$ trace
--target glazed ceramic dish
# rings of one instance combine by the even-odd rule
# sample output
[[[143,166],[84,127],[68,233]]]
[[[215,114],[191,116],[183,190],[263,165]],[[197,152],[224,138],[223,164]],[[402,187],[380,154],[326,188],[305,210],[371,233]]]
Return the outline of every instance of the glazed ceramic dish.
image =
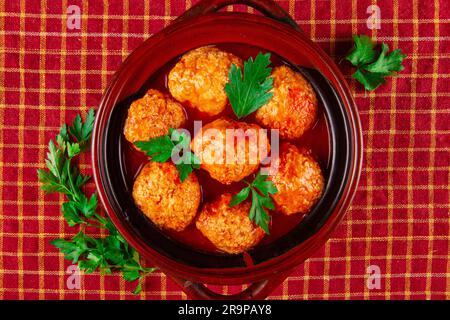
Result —
[[[356,107],[344,78],[334,63],[319,47],[309,40],[292,19],[280,7],[270,0],[253,0],[244,2],[266,15],[262,16],[243,13],[217,12],[229,4],[245,3],[237,0],[202,0],[176,20],[170,26],[151,37],[130,54],[113,78],[105,92],[98,112],[93,135],[93,158],[94,176],[101,201],[114,224],[130,244],[163,272],[174,279],[191,298],[263,299],[287,277],[292,269],[313,254],[315,250],[324,244],[345,213],[354,195],[360,174],[362,146],[361,130]],[[228,254],[200,249],[182,242],[159,229],[144,217],[133,201],[129,182],[135,173],[130,173],[122,132],[130,103],[143,95],[150,86],[158,82],[157,78],[183,54],[193,49],[210,45],[252,55],[258,51],[269,52],[304,76],[309,81],[316,92],[326,128],[326,136],[320,138],[327,147],[325,170],[326,182],[322,197],[309,213],[291,229],[277,237],[262,242],[249,251],[239,254]],[[246,290],[237,295],[225,296],[210,291],[204,284],[234,285],[250,284]]]

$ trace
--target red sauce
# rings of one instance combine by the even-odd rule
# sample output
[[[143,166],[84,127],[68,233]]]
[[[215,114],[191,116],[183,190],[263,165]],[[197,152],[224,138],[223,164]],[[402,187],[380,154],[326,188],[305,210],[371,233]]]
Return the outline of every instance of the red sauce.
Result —
[[[304,134],[299,140],[290,142],[300,147],[311,149],[312,153],[316,158],[321,166],[325,176],[327,179],[330,151],[328,126],[323,109],[319,102],[318,118],[313,128]],[[236,193],[246,185],[240,182],[225,185],[211,178],[205,170],[196,170],[195,172],[202,187],[202,203],[211,201],[224,193]],[[122,147],[126,174],[128,178],[128,188],[131,192],[134,180],[142,167],[148,162],[148,156],[138,151],[122,136]],[[270,235],[265,236],[261,242],[267,244],[277,239],[292,230],[303,219],[304,215],[298,214],[287,216],[277,212],[272,212],[271,219]],[[182,232],[164,231],[167,236],[184,244],[200,250],[217,252],[215,246],[197,230],[194,222]],[[193,126],[194,120],[201,120],[204,125],[220,117],[225,116],[236,119],[230,105],[220,114],[215,116],[209,116],[185,105],[188,120],[185,127],[193,136]],[[177,61],[176,60],[169,63],[152,76],[143,87],[143,93],[152,88],[168,93],[167,84],[167,76],[170,71]],[[239,44],[221,44],[216,47],[232,53],[246,60],[251,56],[255,57],[262,50],[258,48]],[[276,55],[271,54],[272,67],[284,64],[289,64]],[[239,121],[255,123],[253,114]],[[250,182],[254,177],[247,177]]]

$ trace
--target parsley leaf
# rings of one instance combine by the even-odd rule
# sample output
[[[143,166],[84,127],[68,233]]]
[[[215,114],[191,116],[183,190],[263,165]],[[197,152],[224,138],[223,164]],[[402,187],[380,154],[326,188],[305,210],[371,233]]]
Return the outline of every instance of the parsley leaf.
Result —
[[[389,50],[389,46],[382,42],[381,49],[381,53],[376,61],[364,67],[365,70],[372,73],[377,73],[387,75],[391,75],[395,72],[400,72],[405,68],[402,64],[403,59],[407,56],[402,54],[400,49],[394,50],[390,54],[386,55]]]
[[[81,195],[80,199],[78,202],[74,202],[74,207],[85,216],[85,217],[90,218],[94,215],[97,208],[98,203],[97,194],[95,193],[90,197],[89,201],[88,199],[85,195]]]
[[[185,132],[170,128],[169,135],[166,135],[151,139],[147,141],[138,141],[133,144],[152,158],[151,161],[164,163],[171,159],[175,165],[179,173],[180,179],[181,182],[185,181],[193,170],[200,168],[200,161],[196,155],[190,151],[190,136]]]
[[[169,160],[172,154],[172,151],[175,145],[172,141],[168,135],[157,137],[148,141],[138,141],[134,143],[136,147],[146,152],[146,154],[152,158],[152,161],[159,162],[163,163]]]
[[[201,166],[189,163],[183,163],[183,160],[180,160],[180,163],[176,164],[176,167],[179,173],[181,182],[185,181],[188,177],[193,171],[195,169],[197,169]]]
[[[360,82],[367,90],[371,91],[375,89],[380,85],[385,83],[384,75],[383,74],[375,73],[371,73],[365,72],[359,69],[358,68],[353,75],[353,79],[354,78]]]
[[[91,273],[98,269],[103,274],[109,274],[115,271],[121,271],[124,278],[130,281],[139,280],[133,292],[138,294],[142,289],[142,279],[156,269],[144,267],[140,263],[140,256],[125,240],[119,233],[110,220],[101,216],[96,212],[98,205],[98,200],[96,192],[88,198],[80,188],[91,178],[80,173],[77,167],[72,164],[72,159],[83,151],[88,144],[92,133],[94,118],[94,111],[90,110],[87,115],[84,124],[80,115],[77,115],[73,123],[69,128],[64,124],[56,137],[56,144],[52,139],[49,143],[46,164],[48,170],[38,169],[38,178],[41,183],[41,189],[48,193],[56,192],[65,194],[68,200],[62,204],[61,210],[64,217],[69,226],[73,227],[79,225],[80,231],[71,239],[54,239],[50,243],[64,253],[66,259],[78,264],[79,268],[87,273]],[[85,227],[91,227],[109,230],[109,235],[104,238],[91,237],[85,234]]]
[[[260,226],[267,234],[270,234],[268,224],[270,217],[265,209],[273,210],[275,207],[272,199],[270,195],[279,192],[272,182],[267,180],[268,176],[258,173],[252,183],[244,182],[248,184],[248,186],[242,189],[240,192],[233,196],[229,204],[230,207],[236,206],[246,200],[249,196],[251,191],[252,203],[249,214],[250,220],[254,221],[256,225]]]
[[[70,260],[74,263],[78,261],[80,255],[84,253],[84,252],[83,248],[81,248],[76,244],[70,241],[67,241],[63,239],[55,239],[49,242],[51,243],[51,244],[61,250],[61,252],[65,253],[65,259]]]
[[[135,288],[132,293],[136,295],[140,293],[142,290],[142,286],[140,282],[139,282],[137,286]]]
[[[84,223],[84,220],[80,217],[76,208],[74,204],[74,202],[64,202],[61,209],[64,217],[69,226],[73,227],[75,225]]]
[[[377,52],[374,48],[375,47],[370,38],[364,35],[360,36],[353,36],[355,46],[351,53],[346,56],[346,59],[358,68],[352,76],[361,83],[367,90],[372,91],[385,82],[385,76],[393,76],[404,69],[402,63],[406,55],[402,54],[400,49],[395,50],[388,54],[389,48],[385,43],[381,43],[381,52]]]
[[[355,49],[345,58],[348,60],[355,66],[359,66],[373,62],[375,58],[376,54],[374,47],[374,45],[369,37],[365,35],[360,36],[354,35],[353,38],[355,45]]]
[[[252,113],[264,105],[272,98],[273,93],[269,91],[273,88],[273,78],[269,77],[271,73],[272,68],[268,67],[270,64],[270,53],[263,54],[259,52],[254,61],[251,56],[244,64],[243,71],[235,65],[233,63],[229,72],[229,81],[225,86],[225,90],[233,110],[237,117],[240,118],[244,117]]]
[[[229,204],[230,208],[231,207],[235,206],[241,203],[247,199],[251,190],[251,186],[248,186],[244,188],[238,193],[234,196],[232,198]]]
[[[85,150],[88,145],[87,141],[88,142],[91,136],[94,124],[95,116],[94,110],[91,108],[87,114],[85,122],[83,123],[79,114],[78,113],[76,117],[69,129],[70,134],[72,134],[80,145],[81,150]]]

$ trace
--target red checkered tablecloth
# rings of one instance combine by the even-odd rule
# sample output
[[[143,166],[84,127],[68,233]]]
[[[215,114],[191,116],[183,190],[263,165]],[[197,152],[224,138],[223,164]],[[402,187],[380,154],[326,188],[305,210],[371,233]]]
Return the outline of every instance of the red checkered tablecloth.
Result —
[[[364,155],[361,181],[351,208],[326,245],[293,271],[291,276],[272,293],[270,299],[436,299],[449,298],[449,187],[450,107],[449,102],[450,30],[449,26],[450,10],[448,1],[435,1],[294,0],[279,2],[295,19],[308,35],[338,62],[350,47],[352,34],[367,34],[377,42],[384,41],[392,48],[401,48],[407,55],[403,72],[372,93],[366,93],[351,77],[351,70],[345,62],[340,65],[353,91],[360,113],[364,136]],[[0,0],[0,278],[0,299],[170,299],[186,298],[174,282],[158,272],[147,277],[142,294],[135,296],[129,292],[134,288],[118,276],[82,275],[81,289],[68,289],[66,269],[71,264],[48,242],[54,238],[73,235],[74,229],[67,226],[59,212],[63,198],[57,195],[46,196],[38,187],[36,168],[43,168],[48,140],[54,137],[62,123],[72,120],[76,113],[98,106],[102,93],[113,74],[128,54],[150,36],[163,28],[193,4],[190,0],[83,1],[77,0],[28,0],[12,1]],[[67,24],[68,8],[72,5],[78,6],[81,14],[80,29],[70,29]],[[369,289],[367,282],[369,266],[379,267],[382,287]],[[369,29],[367,25],[371,5],[378,5],[381,17],[380,29]],[[88,173],[91,169],[88,155],[81,157],[81,169]],[[225,293],[234,292],[240,288],[216,288]],[[254,11],[240,6],[229,9]]]

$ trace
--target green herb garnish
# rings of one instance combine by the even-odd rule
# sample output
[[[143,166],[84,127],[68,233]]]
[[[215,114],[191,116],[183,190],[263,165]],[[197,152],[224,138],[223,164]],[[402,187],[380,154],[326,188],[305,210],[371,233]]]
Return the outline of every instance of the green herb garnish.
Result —
[[[98,201],[96,193],[89,197],[82,191],[82,186],[91,178],[80,173],[78,167],[72,163],[73,158],[80,154],[83,150],[87,149],[92,132],[94,120],[94,110],[90,109],[86,117],[86,122],[82,122],[80,115],[77,115],[71,126],[63,125],[56,137],[56,143],[51,139],[49,143],[46,164],[48,170],[38,169],[38,177],[41,184],[41,189],[48,193],[58,192],[66,195],[68,201],[62,204],[62,214],[70,227],[79,226],[79,232],[71,239],[54,239],[50,243],[64,253],[66,259],[78,264],[79,268],[87,273],[91,273],[97,270],[104,274],[109,274],[115,271],[120,271],[126,281],[139,281],[133,293],[141,292],[141,280],[156,269],[141,266],[139,254],[132,248],[128,244],[113,225],[109,218],[105,218],[97,213]],[[88,236],[85,232],[85,227],[92,227],[106,229],[110,234],[104,238]]]
[[[171,128],[169,131],[169,135],[162,136],[145,141],[138,141],[133,144],[149,156],[150,156],[152,161],[164,163],[171,159],[174,163],[179,173],[181,182],[187,179],[190,173],[192,173],[194,169],[200,169],[200,160],[190,150],[190,136],[186,134],[186,132],[181,131]]]
[[[276,194],[278,191],[274,184],[270,181],[266,180],[268,176],[258,173],[252,183],[243,180],[248,186],[244,188],[231,199],[229,206],[232,207],[237,205],[246,200],[251,192],[252,196],[252,203],[249,215],[250,220],[254,221],[256,225],[260,226],[269,235],[268,221],[269,223],[270,218],[265,209],[274,210],[274,204],[270,194]]]
[[[406,55],[402,54],[400,49],[395,50],[388,54],[389,48],[385,43],[381,43],[381,52],[376,51],[374,43],[372,42],[370,38],[364,35],[358,36],[354,35],[353,38],[355,45],[352,51],[345,58],[358,68],[352,77],[358,80],[367,90],[372,91],[385,82],[385,76],[395,76],[397,72],[403,71],[404,67],[402,63]]]
[[[77,114],[73,123],[69,128],[70,133],[78,142],[80,144],[81,150],[85,150],[87,146],[87,141],[89,143],[92,132],[95,118],[94,109],[90,109],[87,114],[85,122],[83,124],[80,114]],[[64,138],[68,140],[67,132],[65,132],[65,136]]]
[[[273,93],[269,91],[273,88],[273,78],[269,77],[271,73],[272,68],[268,67],[270,64],[270,53],[262,54],[260,51],[253,62],[252,56],[244,63],[243,73],[240,68],[233,64],[230,69],[229,74],[229,81],[225,86],[225,90],[234,112],[238,118],[244,117],[254,112],[268,102],[272,97]]]

